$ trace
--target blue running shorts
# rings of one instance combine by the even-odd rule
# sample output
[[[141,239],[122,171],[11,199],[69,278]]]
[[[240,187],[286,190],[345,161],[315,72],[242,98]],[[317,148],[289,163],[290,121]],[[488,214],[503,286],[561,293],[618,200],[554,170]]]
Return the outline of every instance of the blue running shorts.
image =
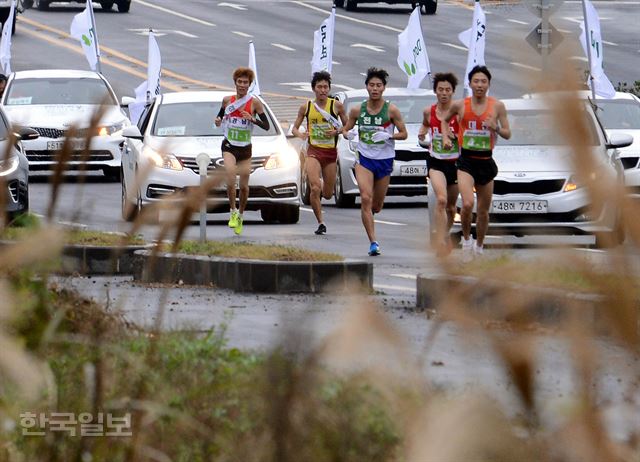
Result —
[[[385,177],[390,175],[393,170],[393,158],[381,159],[371,159],[359,153],[358,157],[357,162],[365,168],[369,170],[373,173],[374,180],[378,180]]]

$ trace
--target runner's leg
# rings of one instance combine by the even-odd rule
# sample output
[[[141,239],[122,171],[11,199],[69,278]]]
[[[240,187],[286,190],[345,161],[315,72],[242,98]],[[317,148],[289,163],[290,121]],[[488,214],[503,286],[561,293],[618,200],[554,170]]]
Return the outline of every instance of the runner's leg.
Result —
[[[373,188],[372,213],[378,213],[382,210],[387,192],[390,180],[390,174],[384,177],[376,180],[374,180]]]
[[[332,197],[334,192],[334,188],[337,176],[337,165],[335,161],[334,162],[328,163],[323,166],[322,169],[323,184],[322,193],[323,198],[328,200]]]
[[[446,211],[448,197],[447,192],[446,178],[443,172],[435,169],[429,169],[429,179],[432,185],[436,198],[436,206],[434,212],[435,223],[431,223],[430,226],[435,226],[436,234],[436,243],[439,245],[444,242],[446,234],[447,218],[447,209]]]
[[[489,212],[492,198],[494,182],[490,181],[487,185],[476,185],[477,205],[477,218],[476,222],[477,244],[479,247],[483,246],[485,236],[488,229],[489,221]]]
[[[305,162],[305,168],[308,182],[310,189],[310,203],[317,221],[319,223],[323,223],[323,218],[321,204],[321,168],[320,163],[315,157],[306,157]]]
[[[446,229],[448,233],[452,226],[454,221],[455,215],[457,211],[457,201],[459,193],[459,189],[457,184],[447,186],[447,203],[446,207],[447,223],[447,227]]]
[[[358,163],[355,167],[356,178],[360,192],[361,204],[361,219],[370,242],[375,242],[375,231],[372,211],[373,191],[374,180],[373,179],[373,173]]]
[[[235,186],[236,174],[236,158],[232,153],[228,152],[223,152],[223,156],[225,173],[225,179],[227,187],[227,194],[229,201],[230,210],[232,211],[236,209],[236,190]]]
[[[251,158],[238,162],[237,167],[238,172],[240,177],[239,180],[239,193],[240,198],[239,211],[240,215],[242,215],[246,207],[247,202],[249,194],[249,181],[251,165]]]
[[[474,179],[470,174],[459,169],[457,173],[459,191],[462,198],[461,219],[461,225],[464,239],[467,240],[470,238],[472,215],[474,203],[474,194],[473,190],[474,184]]]

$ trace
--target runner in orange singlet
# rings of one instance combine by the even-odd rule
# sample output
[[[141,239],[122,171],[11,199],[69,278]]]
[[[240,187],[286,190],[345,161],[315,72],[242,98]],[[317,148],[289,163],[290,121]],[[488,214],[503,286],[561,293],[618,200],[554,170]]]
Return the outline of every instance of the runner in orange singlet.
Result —
[[[442,120],[441,127],[444,148],[449,149],[453,144],[452,140],[454,136],[449,128],[449,121],[456,115],[459,121],[459,130],[457,137],[460,148],[460,156],[457,162],[458,174],[458,186],[462,198],[461,221],[463,235],[462,246],[464,259],[470,259],[474,256],[482,255],[484,240],[489,224],[489,213],[493,192],[493,180],[498,173],[498,169],[492,157],[492,152],[498,135],[505,139],[509,139],[511,135],[506,108],[502,102],[487,95],[490,86],[491,74],[485,66],[475,66],[468,75],[472,96],[454,102]],[[476,191],[477,203],[476,211],[477,215],[476,228],[477,242],[471,238],[471,226],[474,203],[474,186]]]

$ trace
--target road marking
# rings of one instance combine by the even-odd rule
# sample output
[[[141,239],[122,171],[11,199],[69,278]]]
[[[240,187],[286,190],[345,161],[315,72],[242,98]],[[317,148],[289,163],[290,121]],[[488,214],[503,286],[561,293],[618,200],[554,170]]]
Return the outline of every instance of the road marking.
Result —
[[[181,35],[190,38],[198,38],[198,36],[179,30],[174,30],[154,29],[153,31],[154,35],[159,36],[164,36],[168,34],[172,34]],[[127,29],[133,32],[137,34],[137,35],[148,36],[150,32],[149,29]]]
[[[373,285],[374,289],[386,289],[402,291],[407,292],[415,292],[417,288],[413,287],[399,286],[395,285],[381,284],[375,284]]]
[[[569,34],[573,32],[565,29],[562,29],[558,28],[557,30],[562,33],[567,34]]]
[[[586,57],[580,56],[572,56],[568,58],[571,60],[579,61],[588,62],[588,59]]]
[[[355,88],[348,86],[340,84],[333,84],[332,82],[332,87],[342,89],[346,91],[350,91],[355,90]]]
[[[355,48],[363,48],[368,49],[372,51],[379,52],[384,52],[384,48],[383,48],[379,46],[372,45],[359,43],[355,43],[355,44],[350,45],[350,47]]]
[[[287,51],[295,51],[295,49],[285,45],[277,43],[271,43],[272,46],[280,48]]]
[[[467,52],[468,50],[466,47],[447,42],[441,42],[442,45]]]
[[[340,14],[336,14],[335,16],[346,20],[361,24],[371,25],[372,26],[399,33],[403,31],[403,29],[401,29],[382,24],[376,23],[355,18],[346,15]],[[330,12],[326,10],[313,5],[308,4],[301,1],[293,1],[292,3],[311,9],[324,13],[328,16]]]
[[[542,70],[540,68],[524,64],[516,62],[510,62],[511,65],[525,69],[534,71],[541,72]]]
[[[605,44],[612,46],[617,46],[615,47],[620,46],[616,43],[604,40],[602,42]]]
[[[378,221],[377,219],[373,221],[380,224],[383,224],[395,226],[407,226],[407,224],[395,222],[379,220]]]
[[[217,25],[182,13],[181,13],[147,2],[143,0],[134,0],[132,1],[141,5],[161,11],[199,24],[212,27]]]
[[[530,23],[527,23],[527,22],[514,19],[507,19],[507,21],[518,24],[524,25],[528,25]]]
[[[562,19],[573,22],[578,24],[582,24],[584,22],[583,21],[582,17],[570,17],[564,16],[566,17],[562,17]],[[607,17],[601,17],[598,19],[603,20],[610,20],[613,18]]]
[[[254,36],[250,34],[244,32],[238,31],[230,31],[233,33],[240,36],[247,38],[253,38]]]
[[[279,83],[279,85],[289,86],[292,87],[298,87],[296,88],[292,88],[292,90],[302,91],[306,92],[310,92],[312,91],[309,82],[289,82],[285,83]]]
[[[390,274],[391,277],[404,278],[402,279],[416,280],[417,278],[417,276],[412,274]]]
[[[307,208],[303,207],[300,207],[300,210],[307,212],[309,212],[314,213],[312,209]]]
[[[218,6],[224,6],[238,10],[245,11],[247,10],[247,7],[244,5],[231,3],[223,2],[222,3],[218,3]]]

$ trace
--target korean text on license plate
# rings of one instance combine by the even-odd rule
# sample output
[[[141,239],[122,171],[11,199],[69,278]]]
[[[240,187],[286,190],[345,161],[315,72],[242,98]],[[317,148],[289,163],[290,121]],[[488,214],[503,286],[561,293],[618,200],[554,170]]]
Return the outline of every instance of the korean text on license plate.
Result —
[[[546,213],[548,212],[548,202],[540,200],[494,200],[492,203],[492,213]]]
[[[425,166],[401,166],[400,169],[400,175],[403,176],[426,176],[427,174],[427,167]]]
[[[57,151],[63,148],[64,140],[56,140],[54,141],[47,141],[47,151]],[[71,149],[76,150],[84,150],[84,142],[81,140],[75,140],[70,143]]]

